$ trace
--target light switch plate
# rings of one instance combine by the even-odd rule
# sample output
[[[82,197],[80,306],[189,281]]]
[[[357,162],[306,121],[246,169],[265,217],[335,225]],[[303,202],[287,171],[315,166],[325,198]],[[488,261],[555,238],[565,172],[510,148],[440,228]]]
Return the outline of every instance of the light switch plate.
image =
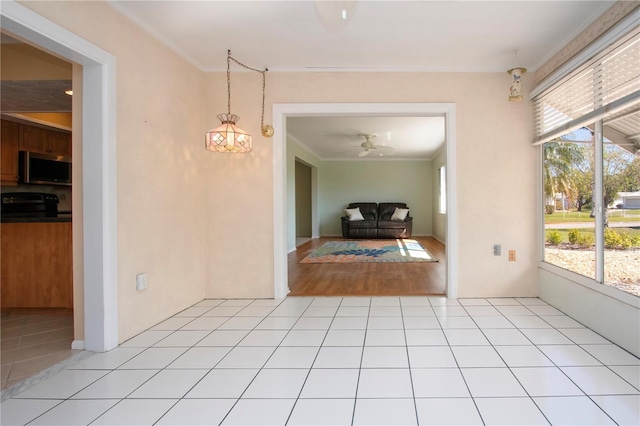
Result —
[[[147,275],[146,273],[136,274],[136,287],[137,291],[141,291],[147,288],[148,284],[147,283]]]

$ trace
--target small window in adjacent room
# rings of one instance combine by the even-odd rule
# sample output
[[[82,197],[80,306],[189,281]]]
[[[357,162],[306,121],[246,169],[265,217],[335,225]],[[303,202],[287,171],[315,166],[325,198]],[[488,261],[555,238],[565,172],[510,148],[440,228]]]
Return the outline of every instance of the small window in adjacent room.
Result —
[[[439,213],[446,214],[446,207],[447,203],[446,198],[446,166],[439,167]]]

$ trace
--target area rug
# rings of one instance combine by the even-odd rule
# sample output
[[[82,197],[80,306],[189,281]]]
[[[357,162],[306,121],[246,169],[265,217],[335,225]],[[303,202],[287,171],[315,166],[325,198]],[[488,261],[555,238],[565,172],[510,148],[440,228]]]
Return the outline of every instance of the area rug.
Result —
[[[357,240],[329,241],[314,251],[307,257],[300,261],[300,263],[351,263],[374,262],[436,262],[439,260],[421,245],[418,241],[409,239],[399,239],[395,240]]]

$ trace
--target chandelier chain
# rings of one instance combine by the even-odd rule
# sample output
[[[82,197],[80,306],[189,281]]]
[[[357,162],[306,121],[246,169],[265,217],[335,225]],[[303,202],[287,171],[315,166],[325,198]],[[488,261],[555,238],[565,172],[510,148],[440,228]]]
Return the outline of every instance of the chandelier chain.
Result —
[[[266,81],[266,72],[268,71],[268,67],[262,70],[250,67],[237,60],[231,56],[231,50],[228,50],[227,65],[227,72],[228,94],[228,107],[229,115],[231,110],[230,81],[230,65],[231,61],[235,62],[238,65],[246,69],[257,72],[262,74],[262,100],[261,123],[261,128],[264,127],[264,107],[265,103]]]

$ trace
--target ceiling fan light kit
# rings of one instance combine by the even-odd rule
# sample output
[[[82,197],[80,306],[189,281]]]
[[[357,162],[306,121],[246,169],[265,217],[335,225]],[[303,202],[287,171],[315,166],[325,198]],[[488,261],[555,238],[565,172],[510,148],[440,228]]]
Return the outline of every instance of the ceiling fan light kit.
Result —
[[[374,152],[378,152],[378,156],[384,156],[384,153],[378,151],[384,150],[388,150],[389,155],[393,152],[393,148],[388,146],[380,145],[375,145],[372,141],[373,137],[374,138],[378,136],[375,134],[366,134],[362,133],[357,135],[365,138],[365,141],[361,143],[360,147],[363,149],[358,153],[358,157],[362,158]]]
[[[353,11],[356,5],[356,0],[316,0],[315,3],[316,11],[322,24],[330,31],[335,32],[342,30],[350,20],[353,14]]]

